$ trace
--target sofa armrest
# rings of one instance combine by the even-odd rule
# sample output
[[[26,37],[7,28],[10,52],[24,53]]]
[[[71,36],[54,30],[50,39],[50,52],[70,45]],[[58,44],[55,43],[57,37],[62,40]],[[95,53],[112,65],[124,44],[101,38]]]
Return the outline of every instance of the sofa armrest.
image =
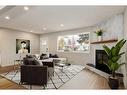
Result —
[[[45,66],[46,66],[54,68],[54,62],[42,62],[44,67]]]

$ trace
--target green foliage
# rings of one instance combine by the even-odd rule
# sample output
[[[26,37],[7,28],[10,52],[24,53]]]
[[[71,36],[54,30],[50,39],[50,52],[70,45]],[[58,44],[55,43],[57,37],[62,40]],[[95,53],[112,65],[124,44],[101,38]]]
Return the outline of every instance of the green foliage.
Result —
[[[104,30],[100,29],[96,31],[95,32],[97,36],[102,36],[103,32],[103,31]]]
[[[108,59],[108,63],[104,62],[103,63],[109,67],[107,68],[111,69],[109,70],[112,71],[112,76],[115,77],[114,72],[115,74],[115,71],[119,69],[120,66],[124,64],[124,63],[119,64],[118,61],[125,52],[120,52],[121,48],[122,48],[126,41],[126,40],[123,39],[119,41],[116,45],[111,48],[107,47],[109,46],[103,45],[103,47],[105,51],[108,56],[109,60]]]

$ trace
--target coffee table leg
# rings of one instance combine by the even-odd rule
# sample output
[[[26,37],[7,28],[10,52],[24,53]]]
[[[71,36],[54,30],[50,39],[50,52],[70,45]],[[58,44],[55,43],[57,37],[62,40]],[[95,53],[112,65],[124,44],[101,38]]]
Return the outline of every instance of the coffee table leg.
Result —
[[[63,65],[62,67],[62,73],[63,71]]]

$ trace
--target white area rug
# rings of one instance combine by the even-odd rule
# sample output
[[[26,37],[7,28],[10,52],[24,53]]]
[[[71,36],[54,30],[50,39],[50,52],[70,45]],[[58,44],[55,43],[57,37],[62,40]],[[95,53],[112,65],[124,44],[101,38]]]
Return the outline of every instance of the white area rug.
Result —
[[[69,65],[71,66],[67,66],[63,68],[63,72],[60,67],[56,66],[55,67],[55,71],[54,76],[49,79],[47,85],[47,87],[45,89],[58,89],[59,88],[68,81],[76,75],[82,70],[84,69],[84,66],[78,65]],[[17,71],[9,72],[1,74],[2,76],[6,77],[6,78],[11,80],[17,83],[21,82],[20,81],[20,71],[16,70]],[[41,86],[32,85],[32,89],[36,89],[39,90],[44,89],[44,88],[45,87]],[[22,85],[25,87],[29,89],[30,87],[30,85]]]

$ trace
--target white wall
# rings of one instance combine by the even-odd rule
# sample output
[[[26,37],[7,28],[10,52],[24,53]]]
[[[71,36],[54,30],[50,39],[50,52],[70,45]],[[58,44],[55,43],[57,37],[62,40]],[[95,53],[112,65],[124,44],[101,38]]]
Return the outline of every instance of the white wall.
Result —
[[[126,41],[125,47],[126,48],[124,48],[126,52],[125,55],[125,59],[124,60],[126,63],[122,68],[123,68],[123,73],[125,77],[124,78],[124,82],[126,89],[127,87],[127,42]],[[124,17],[124,37],[127,41],[127,7],[125,8]]]
[[[1,50],[0,53],[0,67],[2,65],[1,62]]]
[[[99,44],[95,45],[91,44],[90,49],[90,53],[69,53],[71,52],[65,53],[61,52],[57,52],[57,37],[63,35],[72,34],[77,33],[90,32],[90,40],[93,41],[97,41],[96,36],[94,32],[96,30],[97,26],[102,27],[104,30],[104,34],[103,38],[104,40],[107,39],[117,38],[120,39],[123,37],[123,14],[119,14],[117,15],[112,17],[107,20],[100,23],[92,27],[90,27],[79,29],[71,30],[60,32],[45,34],[44,34],[40,36],[41,38],[46,37],[48,37],[49,51],[52,53],[56,53],[61,57],[67,57],[69,61],[71,61],[72,64],[79,64],[84,65],[88,63],[92,63],[94,64],[95,53],[95,49],[103,49],[102,47],[102,43],[101,45]],[[112,44],[108,44],[109,46],[114,45]]]
[[[89,54],[85,53],[77,53],[63,52],[57,52],[57,38],[58,36],[71,34],[78,33],[89,32],[94,30],[91,28],[86,28],[84,29],[80,29],[69,31],[54,33],[53,33],[41,35],[41,38],[48,37],[49,52],[55,54],[56,53],[61,57],[67,57],[69,60],[70,61],[75,64],[86,64],[88,62],[92,63],[92,62],[91,58],[92,54],[91,50]]]
[[[0,29],[0,46],[1,58],[1,62],[2,66],[12,65],[14,64],[14,60],[17,59],[19,59],[19,55],[17,54],[16,53],[16,39],[25,39],[30,40],[31,52],[32,53],[39,53],[40,48],[39,47],[40,44],[39,43],[40,39],[39,38],[40,36],[36,34],[28,33],[20,31],[13,30],[9,29]]]

